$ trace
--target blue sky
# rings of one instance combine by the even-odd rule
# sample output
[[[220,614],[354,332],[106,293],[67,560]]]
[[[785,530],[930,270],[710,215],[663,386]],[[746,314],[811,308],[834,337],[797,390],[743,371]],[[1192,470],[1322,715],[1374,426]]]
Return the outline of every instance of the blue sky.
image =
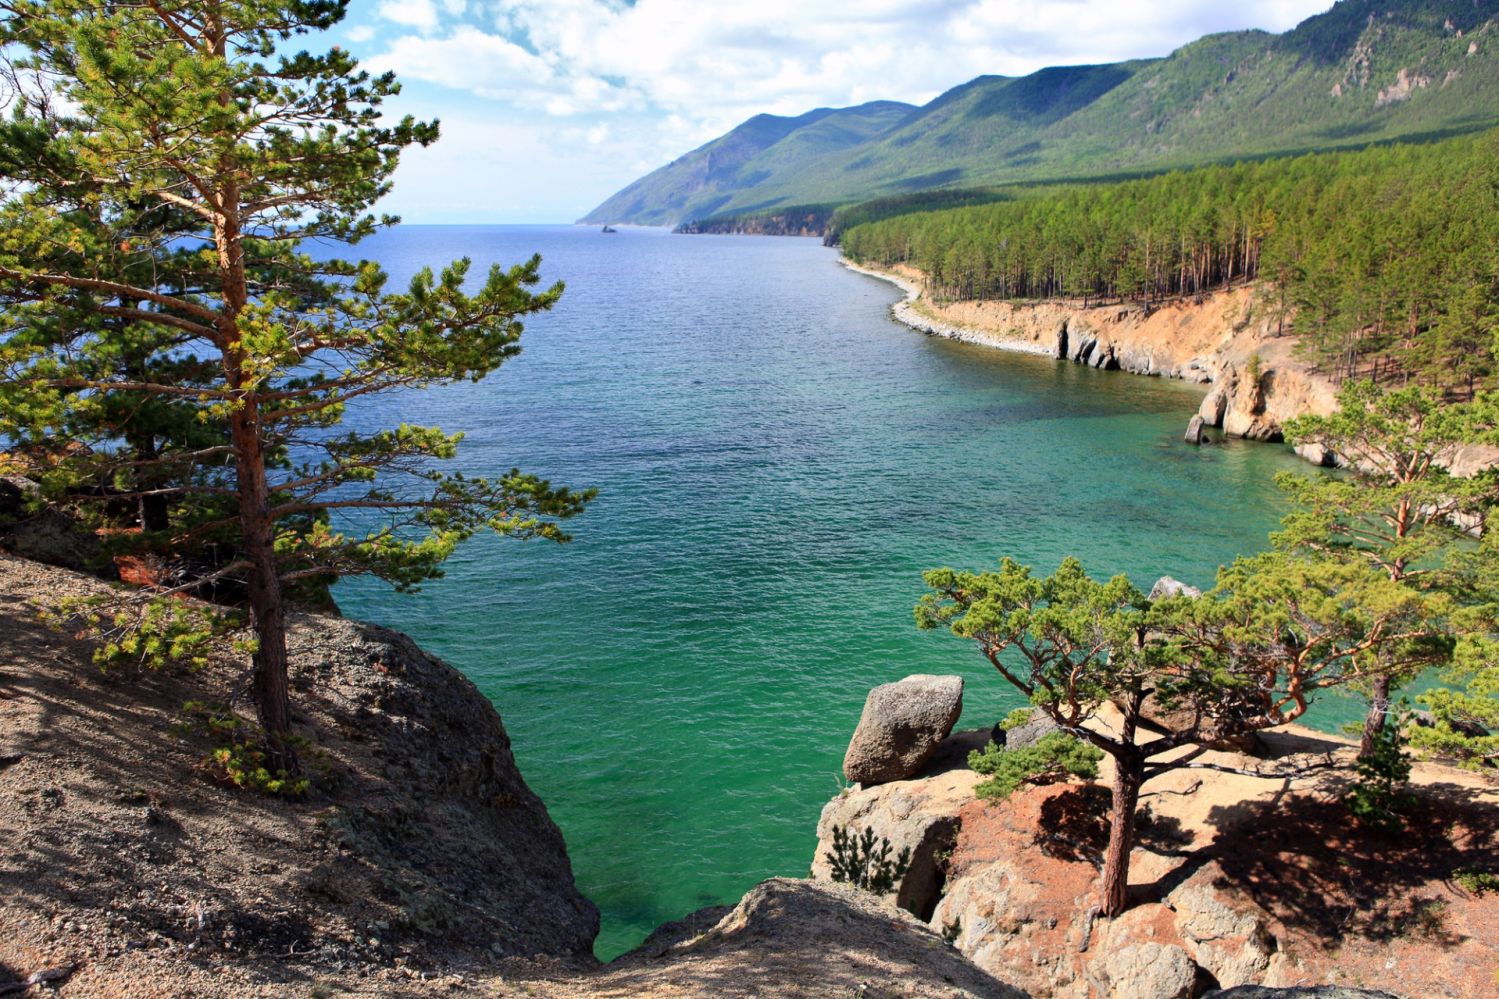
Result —
[[[891,99],[919,104],[979,74],[1021,75],[1048,65],[1091,63],[1158,55],[1210,32],[1246,28],[1282,31],[1330,5],[1330,0],[1037,0],[864,0],[836,3],[800,0],[353,0],[347,20],[321,41],[346,47],[373,70],[395,69],[405,88],[389,110],[443,120],[443,139],[430,149],[409,152],[382,207],[412,222],[565,222],[574,220],[625,184],[759,113],[798,114],[813,108]]]

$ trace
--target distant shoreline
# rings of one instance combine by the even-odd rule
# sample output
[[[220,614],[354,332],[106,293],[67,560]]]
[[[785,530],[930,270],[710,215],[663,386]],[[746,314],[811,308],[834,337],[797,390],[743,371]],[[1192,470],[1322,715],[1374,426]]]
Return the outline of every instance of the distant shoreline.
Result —
[[[889,308],[892,318],[922,333],[1012,352],[1042,356],[1105,370],[1176,379],[1208,386],[1198,410],[1202,426],[1221,428],[1226,436],[1269,442],[1281,442],[1284,422],[1307,413],[1326,415],[1336,409],[1336,387],[1295,353],[1295,337],[1279,335],[1277,326],[1258,310],[1252,284],[1217,290],[1199,300],[1169,299],[1148,310],[1131,303],[1093,304],[1062,300],[1018,302],[965,299],[935,306],[924,297],[920,271],[908,266],[884,269],[862,265],[840,255],[840,262],[846,269],[891,283],[902,290],[904,298]],[[1332,457],[1314,446],[1304,445],[1296,453],[1318,465]],[[1201,436],[1195,422],[1183,430],[1193,437]]]
[[[840,254],[840,263],[849,270],[893,284],[904,292],[904,299],[890,306],[890,315],[900,322],[922,333],[1013,352],[1059,359],[1055,350],[1035,341],[1005,338],[993,331],[977,327],[946,322],[924,314],[916,304],[922,296],[922,289],[913,282],[898,275],[861,266]]]

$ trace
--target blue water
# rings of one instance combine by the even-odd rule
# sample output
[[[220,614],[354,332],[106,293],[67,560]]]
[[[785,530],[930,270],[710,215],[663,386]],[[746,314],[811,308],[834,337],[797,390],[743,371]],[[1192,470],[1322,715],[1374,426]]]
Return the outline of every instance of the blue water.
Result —
[[[634,945],[653,927],[702,905],[732,901],[764,876],[806,874],[819,808],[839,788],[841,757],[869,687],[915,672],[961,673],[968,679],[964,724],[990,724],[1020,701],[967,644],[913,627],[923,568],[987,566],[1006,554],[1048,569],[1073,553],[1097,576],[1127,571],[1145,586],[1164,573],[1207,586],[1221,562],[1262,547],[1282,508],[1271,475],[1298,465],[1282,447],[1238,443],[1199,449],[1180,442],[1203,389],[923,337],[887,318],[894,288],[845,270],[818,241],[545,227],[400,227],[358,247],[402,282],[416,267],[471,255],[476,272],[542,252],[546,274],[569,285],[557,309],[528,323],[524,354],[486,381],[406,396],[352,414],[356,422],[424,422],[469,432],[457,466],[482,475],[518,467],[600,492],[567,546],[476,538],[449,562],[447,576],[414,595],[395,595],[374,581],[345,581],[335,594],[346,613],[399,627],[470,675],[501,711],[523,772],[566,835],[580,887],[604,912],[598,952],[606,958]]]

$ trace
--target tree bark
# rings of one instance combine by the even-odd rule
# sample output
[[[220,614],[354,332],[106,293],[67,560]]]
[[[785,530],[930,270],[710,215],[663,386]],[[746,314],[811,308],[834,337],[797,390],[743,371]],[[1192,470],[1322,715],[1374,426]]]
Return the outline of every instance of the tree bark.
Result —
[[[1367,714],[1360,744],[1359,759],[1368,759],[1374,754],[1376,741],[1382,732],[1389,711],[1391,681],[1388,675],[1377,677],[1374,681],[1369,710]]]
[[[1103,916],[1116,917],[1126,909],[1129,862],[1134,839],[1133,831],[1139,796],[1144,776],[1144,761],[1135,755],[1114,757],[1116,772],[1112,787],[1112,801],[1109,838],[1103,869],[1103,898],[1100,911]]]

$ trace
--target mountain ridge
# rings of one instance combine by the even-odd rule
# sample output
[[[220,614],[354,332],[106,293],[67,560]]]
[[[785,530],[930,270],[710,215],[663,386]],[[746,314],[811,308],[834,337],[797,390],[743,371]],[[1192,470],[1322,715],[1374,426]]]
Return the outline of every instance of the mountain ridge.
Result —
[[[760,115],[636,181],[584,216],[583,223],[671,224],[818,204],[835,205],[924,190],[992,187],[1020,181],[1072,180],[1165,170],[1244,158],[1440,137],[1499,124],[1499,0],[1417,0],[1394,9],[1376,0],[1343,0],[1280,35],[1255,29],[1206,35],[1162,57],[1095,65],[1048,67],[1022,77],[983,75],[955,86],[919,108],[894,102],[873,102],[846,109],[821,109],[793,118]],[[820,134],[842,129],[834,140]]]

